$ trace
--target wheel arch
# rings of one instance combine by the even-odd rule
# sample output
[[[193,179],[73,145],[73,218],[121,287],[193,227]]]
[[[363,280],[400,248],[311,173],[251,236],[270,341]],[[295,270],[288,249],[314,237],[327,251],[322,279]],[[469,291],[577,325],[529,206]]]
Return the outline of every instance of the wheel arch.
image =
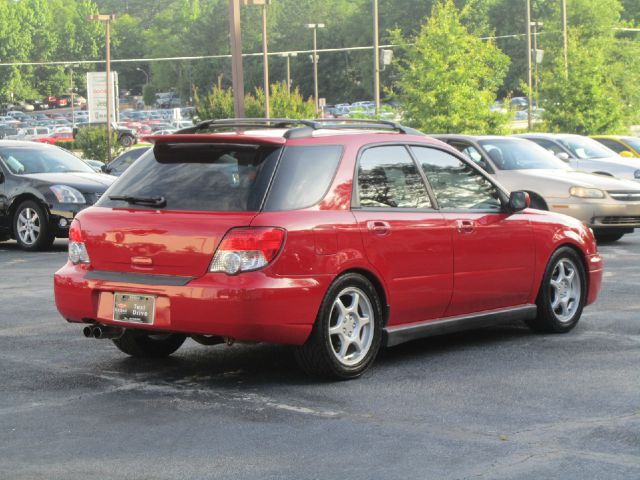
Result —
[[[573,243],[569,242],[564,242],[555,246],[548,259],[547,264],[555,252],[562,248],[569,248],[576,253],[581,262],[585,272],[585,279],[586,287],[585,298],[588,297],[588,293],[590,288],[590,275],[589,268],[586,256],[583,250],[577,245]],[[539,285],[538,290],[539,292],[540,287]]]
[[[377,293],[383,310],[383,327],[386,326],[389,319],[390,309],[386,290],[382,282],[376,274],[367,269],[359,267],[353,267],[340,272],[333,281],[349,273],[356,273],[361,275],[371,282]]]
[[[39,204],[44,210],[47,217],[47,221],[50,214],[49,208],[45,201],[37,195],[33,193],[29,192],[24,192],[14,197],[8,209],[10,225],[13,225],[14,217],[16,211],[21,204],[26,201],[32,200]]]
[[[532,205],[534,201],[538,201],[544,207],[543,210],[549,210],[548,205],[545,199],[539,194],[533,191],[529,190],[525,190],[529,195],[531,199],[531,201]],[[534,208],[533,206],[530,208]]]

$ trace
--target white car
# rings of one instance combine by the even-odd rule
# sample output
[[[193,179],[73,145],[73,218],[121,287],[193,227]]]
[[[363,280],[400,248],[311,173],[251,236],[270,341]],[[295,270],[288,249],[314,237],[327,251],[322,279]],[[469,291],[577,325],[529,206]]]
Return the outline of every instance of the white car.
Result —
[[[532,208],[557,212],[579,219],[593,230],[597,240],[612,242],[640,227],[640,183],[613,177],[574,170],[565,163],[534,143],[514,137],[452,135],[433,135],[437,138],[452,146],[474,161],[492,176],[509,191],[523,190],[530,193]]]
[[[626,179],[640,182],[640,163],[635,159],[624,158],[595,140],[584,136],[569,134],[529,134],[514,135],[529,140],[544,148],[576,170],[615,176]]]

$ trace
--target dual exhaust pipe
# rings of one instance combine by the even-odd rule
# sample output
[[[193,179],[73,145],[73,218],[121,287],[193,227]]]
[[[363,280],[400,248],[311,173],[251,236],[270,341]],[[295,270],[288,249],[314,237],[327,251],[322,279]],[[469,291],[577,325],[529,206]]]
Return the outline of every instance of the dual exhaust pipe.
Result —
[[[82,331],[84,336],[87,338],[106,339],[116,339],[121,337],[124,332],[124,328],[102,325],[93,325],[85,326]]]

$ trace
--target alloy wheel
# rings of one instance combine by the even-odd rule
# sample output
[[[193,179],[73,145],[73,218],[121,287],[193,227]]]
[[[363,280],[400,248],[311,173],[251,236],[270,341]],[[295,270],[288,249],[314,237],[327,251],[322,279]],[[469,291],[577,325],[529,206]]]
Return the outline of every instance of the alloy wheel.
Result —
[[[550,281],[550,296],[551,308],[559,322],[565,323],[571,321],[579,306],[581,297],[581,281],[579,277],[579,272],[573,261],[567,258],[561,258],[554,268]]]
[[[341,291],[336,297],[331,309],[329,325],[329,336],[332,352],[341,365],[350,366],[356,365],[365,358],[371,347],[374,335],[374,311],[370,300],[363,291],[355,287],[348,287]]]
[[[39,216],[35,209],[28,207],[21,210],[18,216],[17,223],[17,232],[20,238],[21,242],[28,246],[34,245],[40,235],[41,221]]]

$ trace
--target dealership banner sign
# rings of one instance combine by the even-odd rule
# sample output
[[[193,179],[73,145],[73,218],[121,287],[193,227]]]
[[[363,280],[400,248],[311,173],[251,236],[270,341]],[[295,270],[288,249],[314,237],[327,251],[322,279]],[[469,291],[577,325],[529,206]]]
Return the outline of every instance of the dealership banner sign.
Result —
[[[107,118],[107,85],[105,72],[87,72],[87,102],[90,122],[106,122]],[[111,71],[110,91],[111,111],[111,123],[116,121],[117,72]]]

